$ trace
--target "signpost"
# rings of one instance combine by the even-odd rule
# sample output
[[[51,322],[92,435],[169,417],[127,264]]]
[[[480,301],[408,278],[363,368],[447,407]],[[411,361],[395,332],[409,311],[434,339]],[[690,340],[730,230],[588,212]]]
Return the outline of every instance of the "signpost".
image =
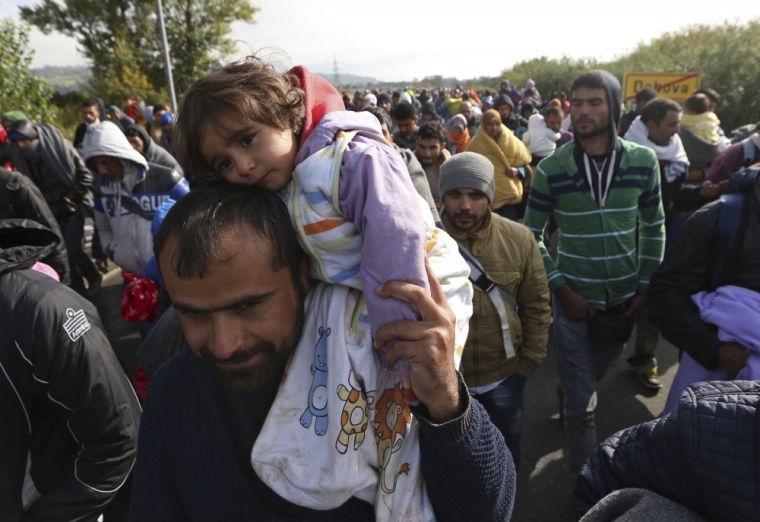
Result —
[[[631,101],[635,99],[636,92],[646,87],[651,87],[655,89],[658,97],[669,98],[676,100],[685,101],[700,85],[700,73],[627,73],[624,82],[623,95],[625,101]]]

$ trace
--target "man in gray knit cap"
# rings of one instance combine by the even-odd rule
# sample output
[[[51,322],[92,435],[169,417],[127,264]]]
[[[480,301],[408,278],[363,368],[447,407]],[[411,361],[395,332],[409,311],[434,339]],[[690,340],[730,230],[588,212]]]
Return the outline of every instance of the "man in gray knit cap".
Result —
[[[471,277],[476,289],[469,333],[462,360],[462,371],[470,393],[483,405],[502,434],[517,466],[520,462],[520,445],[523,411],[523,396],[526,380],[544,359],[551,320],[550,297],[546,274],[538,247],[532,233],[522,225],[491,212],[488,207],[493,198],[495,186],[493,164],[481,154],[465,152],[454,156],[441,166],[439,185],[443,206],[441,214],[444,228],[469,254],[473,274],[483,273],[484,277]]]

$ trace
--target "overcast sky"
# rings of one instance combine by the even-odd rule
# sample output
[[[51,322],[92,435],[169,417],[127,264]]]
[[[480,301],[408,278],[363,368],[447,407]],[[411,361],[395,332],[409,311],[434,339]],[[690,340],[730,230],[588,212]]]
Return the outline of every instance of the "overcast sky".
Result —
[[[341,72],[370,76],[386,81],[409,80],[437,74],[467,78],[498,75],[501,70],[519,61],[544,55],[557,58],[563,55],[607,59],[630,50],[638,43],[694,23],[718,24],[726,20],[741,23],[760,16],[760,0],[734,0],[708,5],[700,2],[635,0],[626,2],[576,0],[564,2],[532,2],[507,2],[503,0],[481,0],[477,2],[437,2],[406,0],[399,2],[371,2],[359,0],[252,0],[260,9],[254,24],[233,23],[233,37],[241,43],[241,57],[248,49],[271,48],[285,51],[292,64],[303,64],[317,72],[332,73],[334,57]],[[86,60],[77,52],[75,40],[57,34],[45,35],[35,29],[31,36],[31,45],[36,52],[32,66],[84,64]],[[18,6],[34,6],[40,0],[0,0],[0,15],[18,19]]]

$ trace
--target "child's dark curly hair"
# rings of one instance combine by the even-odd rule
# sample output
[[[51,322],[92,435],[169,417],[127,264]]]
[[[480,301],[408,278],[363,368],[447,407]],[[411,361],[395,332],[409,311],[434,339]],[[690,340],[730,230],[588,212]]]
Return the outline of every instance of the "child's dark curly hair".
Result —
[[[244,61],[227,65],[196,81],[183,96],[175,121],[172,139],[177,158],[190,180],[200,182],[216,180],[221,178],[200,154],[200,144],[207,126],[214,125],[221,114],[231,114],[238,118],[274,127],[280,130],[292,129],[298,135],[303,125],[304,111],[304,94],[295,75],[278,73],[272,65],[255,56],[249,56]]]

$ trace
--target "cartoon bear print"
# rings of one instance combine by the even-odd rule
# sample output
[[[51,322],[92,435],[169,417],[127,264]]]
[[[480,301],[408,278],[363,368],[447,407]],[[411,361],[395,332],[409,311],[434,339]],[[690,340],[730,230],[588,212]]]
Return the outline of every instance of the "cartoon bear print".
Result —
[[[331,333],[331,329],[320,327],[318,331],[320,337],[316,344],[314,358],[314,362],[310,369],[313,376],[308,399],[308,406],[300,418],[300,422],[304,428],[310,428],[312,422],[316,417],[315,428],[315,432],[318,436],[322,436],[327,432],[328,424],[328,419],[327,404],[328,400],[327,381],[327,338]]]

